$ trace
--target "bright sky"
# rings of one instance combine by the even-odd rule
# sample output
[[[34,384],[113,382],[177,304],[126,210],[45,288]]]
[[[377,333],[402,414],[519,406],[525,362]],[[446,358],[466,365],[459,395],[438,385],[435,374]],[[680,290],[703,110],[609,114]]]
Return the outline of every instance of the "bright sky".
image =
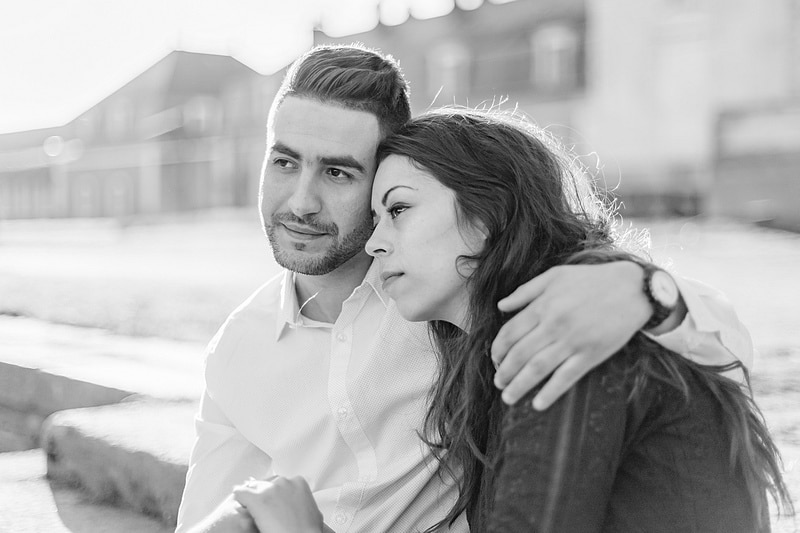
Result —
[[[311,45],[313,22],[304,0],[288,2],[273,0],[27,0],[0,2],[0,133],[58,125],[68,122],[138,75],[174,49],[233,55],[256,70],[266,74],[278,70]]]
[[[231,55],[262,74],[274,73],[312,45],[314,27],[320,27],[330,36],[339,37],[372,30],[380,22],[389,25],[401,24],[411,16],[421,19],[445,15],[455,7],[475,10],[483,0],[0,0],[0,133],[56,126],[69,122],[144,71],[173,50]],[[491,0],[500,4],[510,0]]]

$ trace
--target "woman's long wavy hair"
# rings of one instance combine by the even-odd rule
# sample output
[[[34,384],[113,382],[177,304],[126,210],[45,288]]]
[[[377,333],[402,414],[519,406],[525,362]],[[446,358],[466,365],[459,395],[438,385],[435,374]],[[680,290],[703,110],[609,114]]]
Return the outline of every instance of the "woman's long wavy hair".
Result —
[[[467,285],[470,292],[467,333],[444,321],[430,322],[430,332],[440,360],[438,377],[430,398],[423,437],[446,469],[459,483],[459,497],[447,516],[429,531],[451,524],[461,513],[476,506],[481,490],[493,490],[486,483],[494,463],[487,455],[488,436],[497,434],[502,416],[501,396],[493,384],[494,368],[488,353],[492,341],[508,317],[497,309],[497,302],[522,284],[556,265],[571,263],[597,263],[623,259],[636,260],[629,242],[622,252],[621,238],[614,230],[614,215],[594,191],[593,183],[578,160],[549,135],[517,112],[444,108],[418,116],[379,146],[379,161],[390,155],[405,156],[454,192],[460,225],[477,227],[487,236],[484,248],[474,256],[458,258],[471,264]],[[748,485],[756,516],[764,516],[764,490],[768,489],[775,500],[791,513],[791,502],[781,477],[780,458],[757,407],[739,384],[720,375],[715,369],[707,369],[702,375],[722,404],[731,439],[731,466],[740,469]],[[644,374],[688,392],[675,364],[682,358],[674,357],[640,369]]]

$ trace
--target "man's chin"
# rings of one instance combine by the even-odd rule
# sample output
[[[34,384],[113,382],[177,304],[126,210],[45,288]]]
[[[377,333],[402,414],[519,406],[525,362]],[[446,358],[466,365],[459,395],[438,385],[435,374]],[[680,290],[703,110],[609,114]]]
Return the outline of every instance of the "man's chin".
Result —
[[[310,242],[299,242],[288,237],[285,232],[277,231],[273,228],[268,228],[267,233],[275,261],[282,267],[297,273],[308,275],[325,275],[343,266],[360,253],[367,257],[364,251],[364,245],[369,237],[369,232],[365,232],[362,240],[359,233],[354,233],[341,243],[331,235],[315,239]]]
[[[273,249],[273,256],[277,264],[284,268],[297,273],[307,275],[324,275],[336,269],[338,265],[330,265],[325,255],[296,252],[277,251]]]

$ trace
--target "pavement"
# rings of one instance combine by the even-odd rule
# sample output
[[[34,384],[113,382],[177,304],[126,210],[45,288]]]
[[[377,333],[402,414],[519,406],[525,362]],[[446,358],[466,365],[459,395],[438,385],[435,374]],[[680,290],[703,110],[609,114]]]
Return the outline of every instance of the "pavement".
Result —
[[[131,510],[98,502],[80,490],[46,478],[46,455],[38,449],[0,454],[0,532],[6,533],[168,533],[175,529],[158,520]]]
[[[28,318],[0,316],[0,441],[3,445],[0,455],[0,532],[39,532],[84,531],[117,533],[171,531],[174,527],[194,436],[193,418],[202,389],[202,343],[116,336],[103,330],[59,325]]]
[[[181,341],[115,334],[103,329],[61,325],[37,319],[0,315],[0,532],[100,532],[117,533],[170,531],[174,523],[193,437],[193,417],[202,389],[202,358],[205,341],[211,338],[213,329],[196,336],[205,340]],[[787,481],[800,510],[800,275],[800,235],[735,224],[686,220],[657,224],[654,233],[654,257],[663,262],[667,258],[680,274],[709,282],[726,294],[749,329],[760,355],[753,370],[753,391],[784,457]],[[0,266],[7,287],[27,279],[41,287],[55,265],[61,276],[46,288],[75,284],[76,289],[50,309],[78,303],[76,296],[89,293],[108,300],[103,312],[112,312],[125,302],[86,283],[109,271],[119,277],[119,287],[130,287],[146,265],[141,294],[186,304],[180,310],[169,308],[153,322],[161,325],[165,316],[185,321],[185,310],[199,307],[197,300],[184,301],[184,296],[206,290],[229,292],[235,285],[257,287],[266,275],[252,252],[261,236],[248,234],[236,223],[213,239],[226,248],[207,251],[210,232],[193,232],[194,240],[181,230],[167,240],[161,227],[115,237],[116,225],[84,240],[95,246],[108,240],[110,253],[85,256],[87,249],[55,245],[61,237],[45,243],[9,242],[17,233],[5,231]],[[166,294],[155,288],[156,277],[192,281],[185,293]],[[796,520],[773,520],[774,533],[798,531]],[[214,301],[214,307],[224,314],[234,307]],[[89,276],[76,258],[94,266]],[[143,314],[154,314],[155,307],[142,304]],[[36,236],[52,234],[37,230]]]

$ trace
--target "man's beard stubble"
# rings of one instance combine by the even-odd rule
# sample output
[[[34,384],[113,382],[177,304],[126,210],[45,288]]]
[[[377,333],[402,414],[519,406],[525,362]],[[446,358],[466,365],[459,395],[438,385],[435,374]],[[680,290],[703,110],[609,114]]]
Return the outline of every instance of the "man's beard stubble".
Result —
[[[265,228],[273,253],[275,261],[281,266],[287,269],[301,274],[312,275],[322,275],[327,274],[337,269],[362,251],[373,231],[373,222],[370,216],[365,217],[360,224],[349,233],[340,237],[338,226],[334,223],[323,223],[316,220],[312,217],[298,217],[290,213],[276,213],[271,217],[270,222]],[[287,251],[278,243],[277,228],[281,222],[290,222],[303,225],[322,233],[326,233],[335,240],[320,257],[303,257],[305,243],[295,243],[293,250]]]

